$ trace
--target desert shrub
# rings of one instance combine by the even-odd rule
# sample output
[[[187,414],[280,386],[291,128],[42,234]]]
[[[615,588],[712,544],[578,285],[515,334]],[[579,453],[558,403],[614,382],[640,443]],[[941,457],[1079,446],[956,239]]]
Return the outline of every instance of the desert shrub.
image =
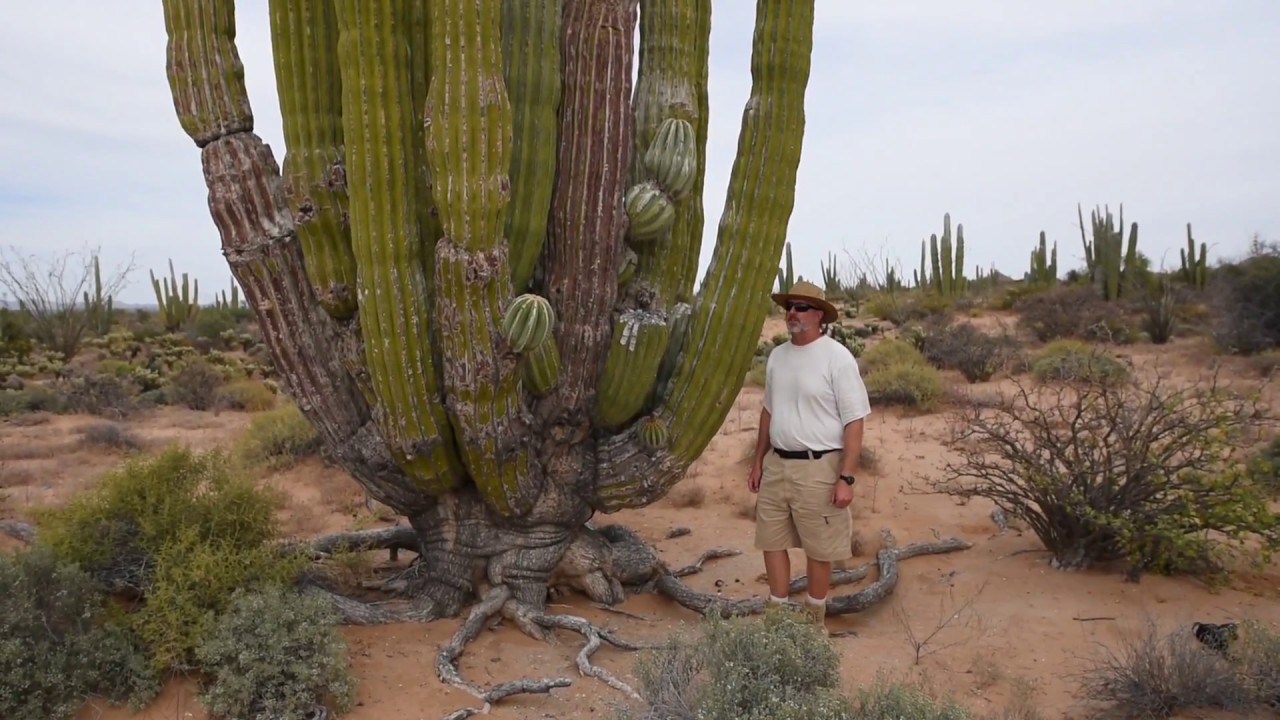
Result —
[[[240,461],[249,466],[260,467],[270,470],[282,470],[292,466],[302,459],[321,451],[323,443],[314,426],[309,422],[296,405],[289,403],[278,408],[256,415],[237,442],[235,452]]]
[[[1153,344],[1165,344],[1174,337],[1178,322],[1178,308],[1183,304],[1182,291],[1167,279],[1162,279],[1156,288],[1148,291],[1142,295],[1139,303],[1142,313],[1142,329]]]
[[[182,367],[171,378],[166,388],[166,395],[171,403],[181,405],[193,410],[201,411],[213,409],[218,399],[220,390],[226,382],[225,376],[202,358],[196,358],[183,363]]]
[[[98,373],[76,373],[57,383],[57,389],[63,400],[63,411],[84,413],[102,417],[117,419],[128,416],[137,410],[137,397],[140,389],[131,379]]]
[[[330,711],[347,712],[353,703],[355,682],[349,671],[346,644],[338,630],[338,616],[326,599],[292,590],[275,588],[252,592],[236,591],[225,613],[220,616],[196,652],[202,670],[209,677],[199,699],[213,716],[250,720],[274,720],[278,718],[303,718],[320,706]]]
[[[1240,262],[1219,267],[1213,272],[1209,289],[1209,304],[1215,342],[1228,351],[1249,355],[1280,346],[1280,245],[1255,243],[1246,259]]]
[[[857,360],[863,376],[868,375],[878,370],[892,366],[912,363],[927,364],[923,354],[912,344],[907,340],[899,338],[887,338],[871,345],[863,351],[862,356]]]
[[[961,705],[948,700],[939,700],[919,685],[890,681],[885,675],[878,675],[871,687],[861,689],[856,699],[856,708],[851,717],[860,720],[897,720],[909,718],[913,720],[969,720],[971,713]]]
[[[1104,383],[1122,380],[1130,374],[1128,367],[1109,352],[1078,340],[1060,339],[1047,344],[1032,358],[1031,371],[1035,378],[1042,382],[1069,382],[1079,380],[1086,380]]]
[[[1124,635],[1118,650],[1107,650],[1092,662],[1082,675],[1082,688],[1096,702],[1103,704],[1121,717],[1169,717],[1182,711],[1212,709],[1245,710],[1253,703],[1253,694],[1239,672],[1228,663],[1198,642],[1187,627],[1162,636],[1154,624],[1148,622],[1143,632]]]
[[[109,422],[97,422],[79,429],[82,443],[88,446],[131,452],[142,449],[143,443],[138,437],[125,428],[115,423]]]
[[[939,368],[958,370],[969,383],[988,381],[998,372],[1008,369],[1017,360],[1018,348],[1010,336],[995,336],[980,330],[969,322],[924,327],[919,343],[922,354],[929,363]]]
[[[849,701],[840,694],[839,657],[830,643],[806,617],[790,609],[771,608],[760,618],[709,619],[693,637],[678,635],[637,662],[638,692],[650,709],[643,717],[678,720],[833,720],[851,717]],[[624,710],[619,717],[631,717]]]
[[[104,592],[91,577],[71,564],[59,562],[46,548],[39,547],[0,555],[0,716],[8,720],[62,720],[74,717],[80,706],[91,696],[101,696],[114,703],[140,708],[159,692],[159,680],[148,665],[146,656],[124,627],[114,622]]]
[[[1280,495],[1280,437],[1277,437],[1263,447],[1247,459],[1244,471],[1249,480],[1264,491],[1274,496]]]
[[[220,388],[217,392],[216,406],[225,408],[250,412],[260,412],[268,410],[275,406],[276,395],[266,384],[259,380],[246,379],[232,382]]]
[[[1267,416],[1256,395],[1233,395],[1219,386],[1216,376],[1184,387],[1171,387],[1167,379],[1135,376],[1118,381],[1089,377],[1029,389],[1014,381],[1018,389],[995,404],[957,407],[950,442],[960,459],[949,462],[934,487],[955,497],[985,497],[1031,529],[1051,553],[1053,567],[1076,568],[1099,562],[1126,561],[1133,580],[1143,571],[1214,574],[1223,567],[1217,552],[1253,537],[1261,541],[1249,553],[1264,563],[1280,542],[1280,519],[1268,507],[1266,496],[1233,461],[1235,448],[1256,435]],[[1208,534],[1216,531],[1223,539],[1211,540]]]
[[[1094,288],[1088,286],[1068,285],[1025,296],[1015,303],[1013,310],[1019,315],[1018,326],[1042,342],[1063,338],[1073,338],[1122,344],[1133,341],[1134,333],[1119,303],[1107,303]]]
[[[917,363],[912,362],[889,366],[869,374],[864,380],[870,400],[875,403],[906,406],[925,411],[933,409],[943,395],[942,377],[937,369],[923,362]]]
[[[129,617],[129,624],[146,645],[156,669],[189,668],[193,652],[208,631],[213,617],[225,607],[235,589],[290,581],[298,571],[300,559],[281,553],[275,546],[274,502],[247,477],[237,474],[225,455],[217,451],[197,454],[183,447],[171,447],[156,455],[133,457],[101,478],[98,486],[73,497],[63,506],[38,512],[39,539],[64,560],[76,563],[111,591],[126,592],[145,601]]]
[[[43,412],[58,413],[63,411],[65,402],[61,395],[49,388],[38,385],[28,384],[23,390],[0,390],[0,418],[24,413]]]

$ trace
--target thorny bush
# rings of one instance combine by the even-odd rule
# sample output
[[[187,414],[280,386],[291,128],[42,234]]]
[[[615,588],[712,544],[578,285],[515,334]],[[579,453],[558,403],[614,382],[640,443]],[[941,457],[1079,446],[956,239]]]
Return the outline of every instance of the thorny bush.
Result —
[[[1216,371],[1208,379],[1182,387],[1172,386],[1166,377],[1133,375],[1120,381],[1087,375],[1071,381],[1028,387],[1015,380],[1016,390],[996,404],[957,408],[950,441],[960,458],[945,465],[943,477],[930,482],[938,491],[961,498],[983,497],[1025,523],[1051,552],[1054,568],[1077,568],[1110,561],[1127,561],[1131,580],[1145,571],[1210,575],[1222,570],[1221,545],[1210,542],[1208,534],[1215,531],[1235,544],[1252,535],[1262,540],[1255,557],[1264,560],[1280,545],[1280,519],[1268,507],[1266,493],[1253,482],[1235,457],[1236,449],[1257,437],[1270,418],[1261,404],[1261,393],[1235,394],[1219,384]]]

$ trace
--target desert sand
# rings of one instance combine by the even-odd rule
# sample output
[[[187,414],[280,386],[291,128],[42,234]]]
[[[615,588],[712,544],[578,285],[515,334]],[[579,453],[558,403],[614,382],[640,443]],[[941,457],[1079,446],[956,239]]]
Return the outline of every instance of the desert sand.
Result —
[[[973,544],[967,551],[904,560],[899,585],[889,600],[863,613],[828,619],[850,693],[882,672],[922,679],[980,713],[995,711],[1015,695],[1028,693],[1043,718],[1087,718],[1076,676],[1104,650],[1152,619],[1165,631],[1197,621],[1257,619],[1280,623],[1280,570],[1239,574],[1228,587],[1214,592],[1195,579],[1147,575],[1134,584],[1113,569],[1064,572],[1052,569],[1036,537],[1013,526],[1003,533],[991,519],[992,504],[979,500],[965,503],[915,490],[921,478],[936,474],[947,456],[945,410],[925,415],[877,406],[866,427],[865,442],[876,458],[857,486],[853,509],[860,548],[852,564],[873,560],[880,531],[890,529],[900,544],[957,536]],[[686,581],[698,590],[740,598],[766,593],[759,556],[752,548],[753,495],[746,488],[747,463],[757,426],[762,390],[747,385],[706,452],[669,496],[647,508],[596,519],[627,524],[656,545],[671,567],[687,564],[709,547],[736,547],[740,555],[712,561]],[[433,670],[435,654],[461,620],[345,629],[359,683],[359,704],[347,717],[351,720],[428,720],[475,702],[473,698],[438,681]],[[90,484],[120,457],[78,443],[78,429],[102,420],[83,416],[47,416],[0,421],[0,516],[24,519],[27,508],[57,501]],[[573,686],[542,696],[518,696],[493,707],[492,718],[602,718],[625,697],[595,679],[579,677],[573,663],[581,639],[561,633],[556,644],[540,644],[506,623],[469,645],[459,667],[463,676],[484,684],[524,676],[562,675],[573,678]],[[366,511],[360,488],[340,471],[313,458],[261,481],[282,491],[281,527],[289,534],[306,536],[350,528]],[[167,407],[132,417],[119,423],[150,446],[176,441],[200,449],[231,443],[253,416],[240,412],[199,412]],[[596,608],[583,596],[555,598],[552,609],[581,615],[639,641],[656,640],[699,617],[656,594],[630,597],[615,613]],[[150,708],[138,714],[93,703],[84,708],[80,720],[166,719],[203,720],[192,681],[172,681]],[[1135,345],[1118,349],[1139,364],[1158,358],[1162,366],[1190,378],[1216,360],[1201,339],[1184,338],[1165,346]],[[629,680],[635,655],[605,646],[594,656],[598,663]],[[948,380],[980,393],[1000,387],[1001,380],[970,385],[948,373]],[[761,332],[768,339],[782,328],[772,317]],[[676,525],[691,529],[686,536],[664,539]],[[803,572],[803,557],[793,550],[793,573]],[[870,578],[835,592],[852,592],[875,580]],[[978,321],[1013,324],[994,313]]]

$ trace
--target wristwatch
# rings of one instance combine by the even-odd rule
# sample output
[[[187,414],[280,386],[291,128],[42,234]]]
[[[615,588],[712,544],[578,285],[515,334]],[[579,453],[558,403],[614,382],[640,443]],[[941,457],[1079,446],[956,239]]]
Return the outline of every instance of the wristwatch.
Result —
[[[852,486],[855,484],[856,480],[855,476],[843,474],[839,476],[839,479],[847,484],[847,485]]]

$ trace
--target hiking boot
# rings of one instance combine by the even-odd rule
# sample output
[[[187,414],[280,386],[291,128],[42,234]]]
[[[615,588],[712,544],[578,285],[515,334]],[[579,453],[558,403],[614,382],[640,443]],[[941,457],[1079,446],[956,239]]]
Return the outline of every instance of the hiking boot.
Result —
[[[804,608],[811,620],[821,631],[824,636],[829,635],[825,622],[826,609],[827,605],[825,599],[816,602],[811,599],[806,598],[804,602]]]

